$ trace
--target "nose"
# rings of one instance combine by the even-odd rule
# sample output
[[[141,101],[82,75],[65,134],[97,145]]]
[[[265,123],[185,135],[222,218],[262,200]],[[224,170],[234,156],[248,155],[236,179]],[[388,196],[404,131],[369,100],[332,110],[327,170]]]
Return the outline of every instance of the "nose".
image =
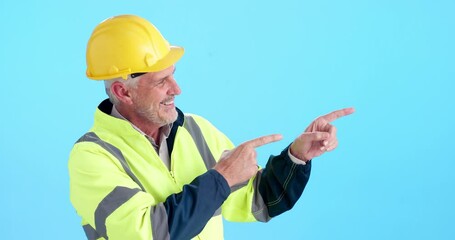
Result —
[[[169,80],[170,87],[168,91],[168,94],[171,95],[179,95],[181,94],[181,90],[178,84],[177,83],[177,82],[173,75]]]

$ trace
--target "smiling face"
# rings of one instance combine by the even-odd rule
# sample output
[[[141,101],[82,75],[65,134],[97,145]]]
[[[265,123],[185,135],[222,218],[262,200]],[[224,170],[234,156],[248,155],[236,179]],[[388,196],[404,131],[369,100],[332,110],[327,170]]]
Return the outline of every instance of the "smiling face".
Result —
[[[142,75],[138,81],[136,86],[130,89],[132,103],[131,108],[137,117],[159,127],[172,123],[177,119],[177,112],[175,108],[174,101],[175,96],[180,94],[181,90],[176,82],[174,78],[175,67],[172,66],[160,72],[152,72]]]

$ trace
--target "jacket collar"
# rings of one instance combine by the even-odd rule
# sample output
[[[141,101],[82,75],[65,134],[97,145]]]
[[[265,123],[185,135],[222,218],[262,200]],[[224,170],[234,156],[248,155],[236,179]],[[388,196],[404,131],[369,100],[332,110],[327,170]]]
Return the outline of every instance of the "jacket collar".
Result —
[[[184,122],[184,115],[182,111],[178,108],[176,106],[176,110],[178,114],[178,116],[176,120],[173,124],[171,130],[167,139],[167,143],[169,155],[170,157],[173,149],[174,143],[174,142],[177,131],[179,127],[183,126]],[[102,112],[108,115],[110,115],[112,111],[113,107],[113,105],[110,101],[109,99],[105,99],[99,104],[98,109]]]

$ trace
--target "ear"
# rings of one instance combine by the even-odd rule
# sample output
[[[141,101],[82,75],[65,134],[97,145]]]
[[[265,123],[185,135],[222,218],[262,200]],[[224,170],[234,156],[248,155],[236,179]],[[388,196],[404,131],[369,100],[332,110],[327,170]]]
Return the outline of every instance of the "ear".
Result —
[[[130,91],[126,86],[125,84],[117,81],[118,82],[114,82],[110,87],[111,93],[115,95],[119,101],[125,104],[132,104],[131,92]]]

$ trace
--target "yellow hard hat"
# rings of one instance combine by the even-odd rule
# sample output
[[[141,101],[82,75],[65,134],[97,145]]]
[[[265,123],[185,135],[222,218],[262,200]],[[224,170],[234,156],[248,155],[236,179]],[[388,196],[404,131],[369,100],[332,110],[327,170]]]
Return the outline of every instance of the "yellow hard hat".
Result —
[[[184,52],[183,47],[172,46],[167,42],[156,27],[147,20],[137,16],[131,15],[121,15],[106,19],[97,26],[92,33],[87,45],[86,56],[87,69],[86,74],[88,78],[96,80],[103,80],[121,77],[126,80],[128,75],[134,73],[155,72],[163,70],[174,64],[180,59]]]

